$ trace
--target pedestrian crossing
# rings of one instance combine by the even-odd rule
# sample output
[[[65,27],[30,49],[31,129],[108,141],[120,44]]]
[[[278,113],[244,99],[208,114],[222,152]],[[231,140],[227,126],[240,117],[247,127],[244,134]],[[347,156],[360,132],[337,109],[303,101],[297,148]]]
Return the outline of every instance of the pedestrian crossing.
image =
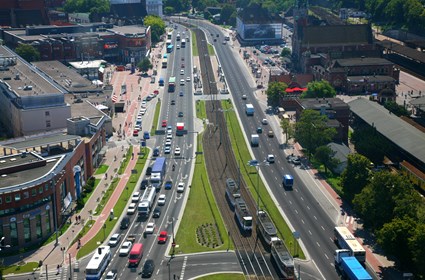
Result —
[[[46,274],[45,270],[40,273],[39,278],[41,280],[47,279],[48,280],[70,280],[68,279],[77,280],[78,278],[78,273],[73,271],[72,272],[72,278],[70,278],[70,276],[69,267],[67,266],[65,267],[63,266],[58,269],[48,269]]]

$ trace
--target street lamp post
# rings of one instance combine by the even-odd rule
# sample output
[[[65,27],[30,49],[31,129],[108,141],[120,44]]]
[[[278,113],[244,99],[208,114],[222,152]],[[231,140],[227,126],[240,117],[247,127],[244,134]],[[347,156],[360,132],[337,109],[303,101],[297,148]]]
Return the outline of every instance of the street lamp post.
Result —
[[[54,172],[52,172],[52,179],[53,195],[53,202],[54,224],[55,233],[56,237],[55,245],[56,247],[59,243],[58,238],[58,234],[57,215],[57,200],[56,183],[55,178],[57,174]]]
[[[257,173],[257,186],[256,190],[257,194],[257,213],[260,209],[260,201],[259,184],[259,177],[260,167],[261,165],[265,165],[267,166],[270,164],[266,161],[260,162],[259,161],[255,159],[251,159],[253,160],[248,161],[248,165],[254,167],[256,167]]]
[[[103,227],[103,231],[104,239],[103,240],[107,239],[106,238],[106,225],[104,222]]]

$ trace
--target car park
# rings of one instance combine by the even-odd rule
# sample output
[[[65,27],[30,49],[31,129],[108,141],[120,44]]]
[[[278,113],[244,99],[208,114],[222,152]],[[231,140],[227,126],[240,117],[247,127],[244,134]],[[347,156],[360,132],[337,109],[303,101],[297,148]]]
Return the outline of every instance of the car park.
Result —
[[[155,229],[155,224],[153,222],[149,222],[146,226],[145,230],[145,234],[153,234]]]
[[[164,188],[167,190],[171,189],[173,184],[174,183],[170,180],[169,180],[165,182]]]
[[[130,224],[130,220],[129,217],[125,216],[121,221],[120,225],[120,229],[126,229],[128,228]]]
[[[175,156],[180,156],[181,155],[181,151],[180,147],[176,147],[174,153]]]
[[[166,196],[165,194],[161,194],[160,196],[159,194],[158,200],[157,202],[158,206],[162,206],[165,205],[166,201]]]
[[[161,208],[159,207],[155,207],[153,211],[153,218],[159,218],[161,214]]]
[[[130,251],[132,246],[132,242],[128,241],[124,241],[119,251],[119,255],[122,256],[126,256],[128,255]]]
[[[130,204],[127,210],[127,215],[133,215],[136,211],[137,207],[136,203],[130,203]]]
[[[137,203],[139,201],[141,193],[140,195],[140,192],[136,192],[132,194],[131,202],[132,200],[132,202],[136,202]]]
[[[143,266],[142,273],[141,271],[142,278],[150,278],[152,275],[155,269],[155,265],[153,260],[151,259],[147,259],[149,260],[146,260]]]
[[[179,182],[177,186],[177,192],[184,192],[185,188],[185,184],[183,182]]]
[[[121,239],[121,235],[117,233],[116,233],[112,235],[108,242],[108,244],[110,247],[114,247],[118,245]]]
[[[167,231],[161,231],[159,236],[158,237],[158,242],[159,244],[163,244],[167,242],[168,236],[168,235]]]

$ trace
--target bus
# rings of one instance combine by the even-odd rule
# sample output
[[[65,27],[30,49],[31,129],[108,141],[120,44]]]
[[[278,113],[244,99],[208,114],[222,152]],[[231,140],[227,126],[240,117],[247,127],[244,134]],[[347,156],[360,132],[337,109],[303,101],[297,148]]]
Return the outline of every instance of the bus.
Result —
[[[167,68],[168,60],[169,59],[165,58],[162,60],[162,68]]]
[[[166,40],[166,45],[167,47],[172,44],[172,41],[170,40]]]
[[[173,45],[171,44],[167,46],[167,51],[166,49],[167,53],[171,53],[173,50]]]
[[[176,79],[175,77],[171,77],[169,78],[168,87],[168,92],[174,92],[175,90],[176,83]]]
[[[171,40],[172,38],[172,32],[168,32],[167,37],[167,39]]]
[[[182,39],[181,42],[181,47],[184,48],[185,48],[186,43],[186,39]]]
[[[128,260],[129,264],[129,266],[138,266],[143,255],[143,244],[141,243],[135,243],[131,249]]]
[[[334,230],[334,240],[340,248],[349,250],[350,251],[352,256],[356,257],[356,258],[360,263],[364,264],[364,263],[366,259],[366,252],[364,249],[351,232],[345,227],[335,227]]]
[[[106,269],[111,259],[111,251],[109,246],[100,246],[95,253],[89,262],[86,268],[86,280],[99,280]]]

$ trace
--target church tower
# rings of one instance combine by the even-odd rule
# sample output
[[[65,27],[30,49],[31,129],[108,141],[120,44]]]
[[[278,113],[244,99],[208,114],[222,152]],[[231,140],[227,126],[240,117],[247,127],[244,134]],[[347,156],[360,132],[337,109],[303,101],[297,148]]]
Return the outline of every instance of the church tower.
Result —
[[[292,39],[292,49],[294,61],[294,65],[297,70],[299,67],[299,62],[301,55],[301,43],[303,28],[308,25],[308,0],[296,0],[295,6],[293,10],[293,14],[294,24]]]

